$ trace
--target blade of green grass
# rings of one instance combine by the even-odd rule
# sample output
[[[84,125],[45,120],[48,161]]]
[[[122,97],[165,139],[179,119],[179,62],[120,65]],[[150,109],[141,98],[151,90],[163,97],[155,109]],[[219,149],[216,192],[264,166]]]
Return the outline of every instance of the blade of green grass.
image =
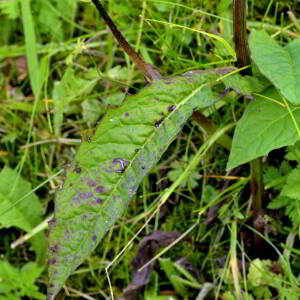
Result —
[[[30,81],[33,92],[36,97],[38,93],[40,88],[40,79],[39,64],[37,55],[36,38],[35,34],[33,20],[30,5],[31,0],[21,0],[22,19],[25,38],[26,50],[26,54],[27,58]]]

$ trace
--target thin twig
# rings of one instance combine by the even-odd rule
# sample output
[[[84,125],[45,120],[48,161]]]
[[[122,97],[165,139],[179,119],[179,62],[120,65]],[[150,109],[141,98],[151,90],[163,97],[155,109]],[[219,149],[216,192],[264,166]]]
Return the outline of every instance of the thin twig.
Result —
[[[107,13],[102,5],[99,0],[92,0],[93,3],[109,28],[116,39],[124,50],[140,69],[146,77],[152,81],[161,79],[161,76],[158,70],[154,68],[151,64],[147,64],[130,45],[122,34],[118,29],[114,22],[113,21]]]

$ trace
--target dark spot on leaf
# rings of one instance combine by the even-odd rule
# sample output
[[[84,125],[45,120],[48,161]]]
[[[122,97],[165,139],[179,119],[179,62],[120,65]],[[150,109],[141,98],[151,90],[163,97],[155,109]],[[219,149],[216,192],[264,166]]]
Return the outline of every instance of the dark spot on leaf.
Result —
[[[139,149],[135,149],[136,154],[138,151],[139,153]]]
[[[73,170],[73,171],[78,174],[80,174],[82,170],[80,170],[82,169],[78,167]]]
[[[86,200],[92,197],[93,197],[93,193],[91,192],[82,192],[80,193],[79,193],[76,195],[72,197],[72,201],[76,202],[80,202],[80,200]]]
[[[176,109],[176,105],[172,105],[168,106],[168,111],[170,112]]]
[[[88,192],[87,195],[87,199],[93,197],[93,193],[92,192]]]
[[[223,92],[224,95],[227,95],[228,94],[230,89],[229,88],[225,88]]]
[[[113,167],[115,168],[114,171],[114,172],[119,173],[123,173],[126,169],[128,165],[128,163],[129,163],[127,159],[120,158],[116,158],[112,160]],[[119,166],[117,167],[120,167],[116,169],[115,167]]]
[[[159,113],[163,116],[164,116],[164,112]]]
[[[105,187],[103,186],[97,186],[95,190],[97,193],[103,193],[105,191]]]
[[[155,126],[156,128],[160,127],[161,123],[165,120],[163,118],[155,122]]]
[[[96,235],[93,235],[92,238],[93,241],[96,241],[97,238]]]
[[[96,199],[96,204],[102,204],[103,203],[103,199],[99,198]]]
[[[79,194],[77,195],[76,195],[72,197],[72,201],[76,202],[80,202],[80,198],[81,199]]]
[[[104,200],[100,198],[97,198],[97,199],[91,202],[90,205],[94,206],[99,205],[105,202],[104,201]]]
[[[51,227],[55,225],[56,223],[56,219],[54,216],[52,219],[48,221],[48,226],[52,226]]]
[[[98,184],[94,181],[90,181],[86,184],[88,184],[88,186],[93,187],[97,185]]]
[[[144,170],[147,168],[144,166],[142,166],[141,169]]]
[[[56,259],[54,258],[50,259],[48,261],[49,266],[50,265],[52,265],[56,263]]]
[[[128,111],[127,113],[126,111],[124,114],[124,117],[128,117],[129,115]]]

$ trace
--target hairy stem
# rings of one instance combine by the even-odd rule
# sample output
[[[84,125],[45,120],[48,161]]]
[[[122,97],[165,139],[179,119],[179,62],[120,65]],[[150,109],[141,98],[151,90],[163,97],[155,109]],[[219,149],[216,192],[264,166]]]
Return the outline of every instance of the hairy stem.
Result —
[[[135,63],[140,69],[147,78],[152,81],[161,79],[161,76],[158,70],[154,68],[151,64],[147,64],[130,45],[122,34],[118,29],[117,27],[113,21],[109,16],[99,0],[91,0],[104,20],[107,25],[110,29],[112,33],[123,49]]]
[[[240,68],[246,66],[250,64],[250,58],[247,40],[246,25],[246,0],[234,0],[233,7],[233,23],[234,37],[237,59],[236,65]],[[250,162],[251,176],[251,187],[253,216],[253,226],[257,231],[262,232],[263,228],[258,221],[261,217],[262,213],[262,205],[264,190],[262,168],[262,161],[260,157]],[[259,255],[263,245],[263,240],[258,234],[254,234],[254,247]],[[251,69],[246,69],[240,72],[243,75],[252,75]]]
[[[246,27],[246,0],[234,0],[233,7],[233,27],[235,46],[237,61],[236,66],[239,68],[250,65],[250,59],[248,47]],[[251,75],[250,69],[246,69],[241,71],[241,75]]]

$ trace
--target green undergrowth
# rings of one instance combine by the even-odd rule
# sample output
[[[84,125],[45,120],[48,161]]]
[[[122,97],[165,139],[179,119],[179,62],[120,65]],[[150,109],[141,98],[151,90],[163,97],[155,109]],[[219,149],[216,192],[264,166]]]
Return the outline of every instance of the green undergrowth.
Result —
[[[145,177],[131,188],[137,191],[125,212],[114,225],[107,226],[105,238],[79,267],[73,271],[56,299],[109,299],[112,291],[115,298],[125,295],[133,281],[132,277],[137,271],[138,259],[145,263],[157,255],[155,262],[146,273],[146,279],[133,297],[129,292],[125,299],[255,299],[299,299],[300,292],[299,281],[300,268],[299,249],[300,206],[299,163],[300,159],[298,114],[299,90],[296,79],[294,88],[287,89],[281,77],[255,65],[252,70],[265,76],[269,80],[246,83],[239,89],[230,87],[235,86],[235,77],[222,78],[198,108],[216,125],[214,134],[202,128],[196,117],[190,118],[191,113],[180,111],[177,118],[171,119],[174,109],[167,96],[176,97],[182,92],[184,100],[178,99],[178,105],[191,105],[183,91],[170,89],[165,95],[165,103],[151,116],[135,107],[131,98],[144,105],[150,99],[146,97],[140,100],[139,92],[147,94],[149,85],[130,59],[115,41],[95,9],[88,1],[62,0],[6,0],[0,2],[0,125],[0,254],[0,299],[44,299],[47,293],[48,275],[48,264],[55,264],[54,258],[47,251],[49,234],[47,221],[53,222],[55,194],[60,194],[67,176],[74,176],[74,183],[81,185],[75,174],[79,173],[75,160],[79,157],[88,170],[95,140],[105,136],[106,128],[100,133],[95,130],[123,104],[122,116],[145,114],[144,120],[153,122],[152,126],[160,129],[160,108],[165,119],[170,117],[168,128],[173,128],[177,138],[166,138],[161,128],[160,142],[165,138],[163,151],[154,158],[142,153],[145,165]],[[174,77],[189,71],[234,66],[232,31],[231,1],[202,1],[110,0],[102,3],[125,37],[147,62],[159,68],[162,74]],[[266,1],[250,0],[248,4],[248,29],[252,34],[249,42],[250,48],[259,39],[272,46],[271,36],[281,52],[292,50],[300,37],[300,10],[298,1]],[[264,246],[259,254],[254,246],[253,213],[251,209],[250,170],[246,162],[263,155],[265,194],[264,213],[260,220],[264,230],[261,234]],[[267,147],[249,151],[257,146],[256,137],[265,138],[260,134],[265,128],[265,115],[258,119],[250,114],[251,110],[263,111],[265,104],[270,112],[279,116],[274,125],[278,134],[276,151]],[[275,87],[255,99],[246,92],[254,86],[258,89],[272,83]],[[114,162],[117,173],[122,173],[133,158],[125,156]],[[280,93],[292,104],[290,113],[282,109]],[[253,51],[253,60],[269,56],[268,52]],[[236,122],[241,119],[245,121],[236,127],[243,141],[234,134]],[[101,173],[105,167],[96,167],[87,176]],[[103,160],[114,152],[113,146],[107,153],[103,150]],[[192,84],[188,80],[176,77],[182,85]],[[157,95],[168,83],[157,84]],[[294,129],[288,137],[284,131],[285,126]],[[274,139],[274,129],[268,136],[271,144]],[[145,247],[145,236],[154,240]],[[231,145],[241,150],[230,154]],[[117,140],[126,143],[126,133]],[[108,266],[110,288],[105,270]],[[197,77],[200,86],[202,82],[203,75]],[[27,234],[28,240],[17,240]],[[67,204],[60,210],[68,212]],[[62,239],[69,235],[66,228]],[[150,249],[151,255],[140,249]],[[237,166],[233,173],[227,170]],[[268,34],[261,33],[263,27]],[[156,165],[156,157],[161,157]]]

